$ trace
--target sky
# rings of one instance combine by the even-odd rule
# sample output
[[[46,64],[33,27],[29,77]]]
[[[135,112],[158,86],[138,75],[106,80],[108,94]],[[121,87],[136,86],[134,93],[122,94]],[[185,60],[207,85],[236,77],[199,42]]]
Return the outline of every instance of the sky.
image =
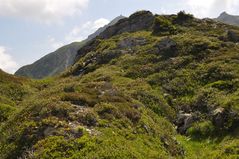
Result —
[[[32,63],[47,54],[54,51],[58,48],[67,44],[87,38],[87,36],[108,23],[117,16],[121,15],[128,16],[137,11],[142,10],[148,10],[158,14],[174,14],[182,10],[192,14],[196,17],[201,18],[207,17],[212,18],[219,16],[221,12],[225,11],[234,15],[239,15],[239,0],[0,0],[0,69],[1,69],[9,73],[13,73],[22,66]]]

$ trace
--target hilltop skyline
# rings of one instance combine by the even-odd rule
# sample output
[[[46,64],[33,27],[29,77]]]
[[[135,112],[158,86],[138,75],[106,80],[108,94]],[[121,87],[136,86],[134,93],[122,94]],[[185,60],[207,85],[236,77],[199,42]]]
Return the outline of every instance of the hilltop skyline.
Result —
[[[178,12],[181,10],[191,13],[200,18],[207,17],[214,18],[218,16],[221,12],[225,11],[230,14],[239,15],[237,0],[218,0],[220,1],[210,0],[205,1],[187,0],[178,1],[174,0],[165,1],[141,0],[139,1],[133,0],[129,2],[125,0],[121,1],[104,0],[99,2],[95,0],[71,0],[59,2],[59,0],[46,0],[38,1],[30,0],[22,2],[22,0],[17,1],[11,0],[0,0],[0,21],[1,27],[0,31],[1,35],[0,42],[0,68],[9,73],[13,73],[21,66],[32,63],[38,59],[62,46],[75,41],[81,41],[100,27],[104,26],[111,20],[120,15],[128,16],[138,10],[150,10],[154,13],[161,14],[173,14]]]

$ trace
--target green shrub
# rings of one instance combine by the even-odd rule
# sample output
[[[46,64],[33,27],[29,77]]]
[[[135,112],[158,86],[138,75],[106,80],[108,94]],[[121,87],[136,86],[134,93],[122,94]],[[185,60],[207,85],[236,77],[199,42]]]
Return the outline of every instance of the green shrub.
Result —
[[[144,104],[145,106],[149,108],[157,114],[161,116],[165,116],[169,119],[171,120],[172,119],[175,117],[175,113],[174,111],[167,103],[163,98],[156,95],[152,94],[148,92],[141,91],[137,91],[133,96],[138,100]]]
[[[153,34],[156,35],[161,35],[174,34],[176,30],[175,26],[173,26],[173,24],[166,18],[162,16],[157,16],[154,21],[153,28]]]
[[[193,15],[185,13],[185,11],[180,11],[177,15],[176,20],[175,18],[175,23],[179,24],[188,23],[189,22],[194,18]]]
[[[181,55],[192,55],[198,59],[203,59],[209,55],[212,50],[217,50],[221,47],[220,44],[221,42],[217,39],[213,37],[207,37],[203,35],[191,34],[185,33],[187,34],[180,35],[175,37],[174,39],[177,43],[177,48],[178,48]]]
[[[79,121],[83,123],[84,125],[91,126],[96,126],[97,122],[97,114],[96,114],[93,112],[84,112],[87,114],[85,114],[81,117],[80,117]]]
[[[202,89],[197,92],[197,93],[193,98],[191,104],[192,102],[191,107],[192,107],[191,109],[195,111],[199,111],[203,113],[209,113],[210,110],[215,107],[218,106],[218,102],[216,97],[217,93],[216,94],[216,89],[208,88],[210,89]]]
[[[110,62],[112,60],[119,57],[121,54],[121,52],[119,51],[106,51],[98,53],[97,58],[96,56],[97,60],[97,63],[100,64],[106,64]]]
[[[1,104],[0,102],[0,123],[6,121],[11,114],[17,109],[13,107],[5,104]]]
[[[62,96],[61,100],[64,101],[68,101],[72,103],[73,104],[83,106],[88,106],[92,107],[98,102],[96,101],[97,99],[92,98],[91,95],[83,93],[78,93],[72,92],[74,93],[67,93]]]
[[[203,71],[201,71],[201,76],[198,77],[202,78],[200,80],[205,84],[212,83],[218,81],[229,81],[233,79],[233,77],[234,79],[236,75],[233,71],[231,67],[230,69],[229,67],[218,64],[211,64],[206,67],[205,67]]]
[[[106,103],[102,103],[102,104],[96,106],[97,111],[100,117],[104,119],[108,119],[121,118],[122,116],[117,108],[111,104]]]
[[[197,122],[192,125],[187,131],[187,135],[189,135],[193,137],[194,138],[206,138],[212,136],[210,135],[214,135],[215,131],[215,128],[211,121],[203,121],[201,122]]]
[[[147,80],[149,84],[153,86],[158,85],[156,86],[161,86],[165,83],[169,83],[167,82],[172,78],[169,72],[165,71],[161,71],[158,73],[153,74],[149,76],[148,76]]]
[[[149,76],[149,75],[154,73],[155,71],[155,69],[153,65],[151,64],[148,64],[144,65],[134,65],[129,68],[125,74],[125,76],[131,78],[135,79]]]
[[[220,80],[209,84],[209,86],[213,87],[214,88],[218,88],[216,89],[222,90],[235,91],[235,83],[234,83],[230,81],[224,81]]]
[[[194,91],[194,84],[189,77],[185,76],[186,77],[181,76],[183,77],[176,77],[171,80],[167,83],[162,86],[166,92],[167,92],[175,97],[191,95],[193,95]]]
[[[132,121],[134,123],[136,123],[140,120],[141,116],[140,112],[137,110],[131,108],[126,111],[124,111],[126,117]]]
[[[236,140],[232,141],[232,142],[225,145],[223,153],[223,156],[228,157],[228,158],[231,157],[233,158],[233,155],[236,159],[237,158],[239,157],[239,148],[238,144],[239,146],[239,141],[237,140]]]
[[[75,90],[74,86],[70,85],[68,87],[67,85],[64,89],[64,92],[68,92],[67,93],[71,92],[75,92]]]

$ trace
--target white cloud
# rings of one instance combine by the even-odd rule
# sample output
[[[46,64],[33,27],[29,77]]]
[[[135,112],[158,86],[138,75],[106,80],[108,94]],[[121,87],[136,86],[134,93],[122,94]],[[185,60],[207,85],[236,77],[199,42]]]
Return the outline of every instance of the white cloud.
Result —
[[[72,16],[78,13],[81,13],[82,10],[88,6],[89,0],[0,0],[0,16],[19,17],[26,19],[28,19],[35,20],[40,22],[49,23],[59,21],[63,18],[68,16]]]
[[[239,9],[238,11],[239,5],[239,0],[186,0],[187,11],[192,13],[196,16],[201,18],[204,17],[218,17],[221,12],[226,11],[232,14],[239,14]]]
[[[5,47],[1,46],[0,47],[0,68],[5,71],[9,73],[14,73],[16,70],[18,66],[17,64],[7,52],[6,54],[6,50]]]
[[[53,49],[55,50],[63,46],[65,44],[62,42],[57,41],[55,38],[49,36],[47,42],[48,40],[48,42]]]
[[[49,36],[47,40],[48,44],[50,44],[51,48],[55,50],[65,45],[73,42],[77,42],[81,41],[85,39],[91,34],[95,32],[95,31],[101,27],[102,27],[108,24],[110,21],[104,18],[101,18],[94,21],[89,21],[81,25],[74,27],[69,33],[65,35],[65,39],[61,41],[57,41],[54,37]]]
[[[66,39],[64,39],[68,42],[81,41],[87,38],[88,36],[89,35],[93,33],[98,29],[101,27],[102,27],[109,23],[110,21],[104,18],[100,18],[100,19],[93,21],[89,21],[85,23],[82,25],[74,27],[71,32],[67,35],[66,34]]]
[[[97,30],[99,28],[104,26],[109,23],[109,20],[102,18],[99,19],[93,22],[92,29]]]

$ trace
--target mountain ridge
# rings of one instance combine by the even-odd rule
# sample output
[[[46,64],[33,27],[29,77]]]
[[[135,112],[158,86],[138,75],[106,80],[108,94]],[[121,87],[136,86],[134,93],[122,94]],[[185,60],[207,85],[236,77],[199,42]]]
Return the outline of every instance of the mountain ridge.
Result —
[[[38,60],[32,64],[24,66],[19,69],[15,72],[15,75],[22,76],[24,76],[37,79],[43,79],[41,78],[57,75],[64,71],[65,69],[74,64],[74,60],[78,50],[86,43],[90,41],[97,36],[108,27],[115,24],[115,23],[121,19],[126,18],[123,16],[119,16],[114,19],[108,24],[103,27],[99,28],[96,32],[88,36],[89,37],[81,42],[74,42],[70,44],[63,46],[55,51],[51,53],[46,55]]]
[[[232,25],[234,25],[239,26],[239,16],[235,15],[231,15],[226,12],[222,12],[219,16],[219,18],[218,16],[215,20],[226,23]]]

